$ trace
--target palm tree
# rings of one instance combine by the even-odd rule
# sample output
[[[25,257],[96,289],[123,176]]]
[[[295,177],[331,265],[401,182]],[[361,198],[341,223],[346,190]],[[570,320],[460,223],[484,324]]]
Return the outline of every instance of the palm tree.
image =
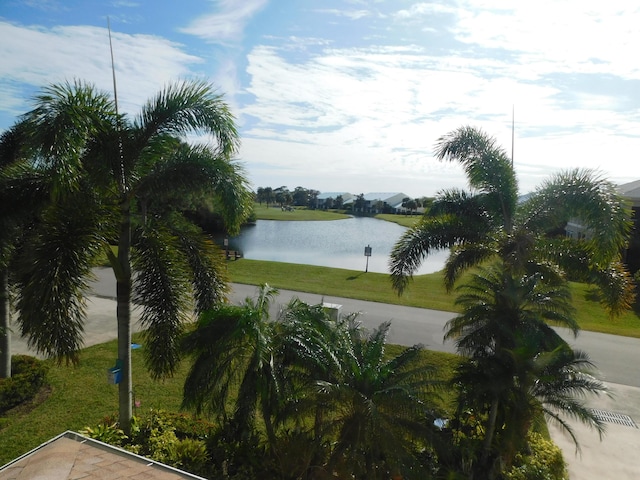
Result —
[[[274,397],[279,389],[279,379],[277,375],[276,358],[278,350],[278,323],[269,321],[269,308],[278,290],[265,285],[261,285],[256,300],[247,298],[242,306],[220,304],[200,315],[195,329],[184,337],[182,346],[186,354],[194,359],[183,388],[183,408],[192,409],[199,413],[205,412],[217,416],[223,424],[229,426],[233,440],[240,442],[247,441],[254,430],[257,411],[261,410],[270,444],[275,445],[275,433],[272,420],[278,399]],[[234,404],[230,414],[227,408],[228,402]],[[239,385],[238,392],[234,391],[235,385]]]
[[[20,244],[24,231],[38,214],[48,198],[47,178],[28,166],[26,160],[28,155],[23,146],[25,132],[17,125],[3,133],[0,139],[0,354],[0,378],[7,378],[11,376],[11,320],[10,287],[12,280],[10,276],[10,265]]]
[[[416,440],[425,438],[430,430],[427,413],[430,409],[429,392],[433,385],[428,370],[418,362],[422,347],[418,345],[404,349],[400,354],[387,358],[385,354],[386,340],[390,326],[389,321],[381,325],[369,335],[352,320],[342,324],[340,340],[335,346],[335,356],[339,368],[316,380],[319,398],[329,406],[326,435],[336,440],[326,468],[331,473],[341,464],[347,465],[357,478],[369,479],[384,478],[392,471],[419,471],[421,464],[417,457]]]
[[[544,284],[539,273],[517,277],[503,264],[494,264],[473,274],[469,282],[458,287],[459,295],[455,303],[463,308],[463,313],[451,320],[447,325],[446,338],[455,339],[457,350],[469,360],[462,363],[454,379],[459,389],[459,412],[469,408],[487,414],[482,445],[476,468],[478,474],[494,472],[499,465],[508,466],[516,453],[522,448],[527,433],[533,422],[544,414],[557,421],[575,438],[569,426],[559,414],[568,414],[602,431],[602,423],[575,397],[590,393],[599,393],[605,390],[602,384],[586,372],[592,366],[584,354],[573,351],[547,322],[567,327],[577,333],[578,327],[573,318],[569,292],[565,284],[551,285]]]
[[[471,127],[462,127],[440,138],[436,146],[436,157],[442,160],[459,162],[464,169],[469,183],[470,191],[451,189],[440,192],[427,214],[397,242],[391,255],[390,266],[393,287],[400,293],[406,289],[413,273],[431,252],[443,249],[452,249],[444,269],[446,287],[450,289],[463,272],[488,260],[497,257],[515,271],[521,273],[537,271],[546,273],[544,278],[554,282],[563,273],[581,281],[591,282],[601,290],[603,303],[613,314],[629,307],[633,301],[633,288],[629,275],[620,261],[621,251],[627,240],[630,226],[630,211],[615,190],[614,186],[589,170],[571,170],[554,175],[534,192],[529,199],[519,204],[517,181],[511,161],[506,152],[482,131]],[[589,230],[590,238],[581,240],[567,238],[557,234],[570,218],[579,218]]]
[[[234,234],[249,211],[250,193],[242,169],[231,157],[238,147],[238,137],[232,116],[222,98],[211,85],[198,81],[187,81],[168,85],[144,106],[134,120],[116,113],[113,100],[83,82],[49,86],[36,99],[36,107],[22,118],[22,123],[29,133],[29,145],[37,151],[33,163],[53,178],[53,201],[30,236],[23,257],[17,305],[22,332],[40,352],[75,362],[81,342],[88,280],[98,255],[106,254],[115,274],[117,289],[118,357],[122,370],[122,380],[119,386],[120,426],[128,431],[132,413],[131,340],[131,303],[134,290],[142,307],[141,321],[146,330],[146,362],[155,377],[168,376],[175,370],[179,357],[178,338],[193,305],[198,312],[210,308],[224,295],[225,285],[221,256],[215,247],[171,205],[171,199],[186,193],[213,196],[228,229]],[[210,134],[215,145],[189,145],[181,138],[189,132]],[[117,254],[110,248],[114,239],[118,247]],[[187,302],[187,295],[192,292],[195,302]]]

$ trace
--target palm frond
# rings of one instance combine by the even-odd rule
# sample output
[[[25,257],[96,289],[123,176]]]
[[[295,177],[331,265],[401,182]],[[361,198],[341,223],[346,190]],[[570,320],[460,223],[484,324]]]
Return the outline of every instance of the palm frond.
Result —
[[[625,266],[619,262],[613,262],[606,267],[597,269],[591,272],[590,282],[597,286],[601,294],[601,302],[612,316],[620,315],[625,311],[631,308],[635,301],[636,295],[636,291],[634,281]]]
[[[446,291],[451,291],[461,275],[470,269],[479,265],[488,260],[492,259],[496,253],[495,245],[491,244],[478,242],[479,243],[466,243],[452,247],[444,266],[444,280]]]
[[[437,217],[425,217],[417,224],[405,232],[394,246],[390,256],[389,265],[393,288],[400,294],[406,289],[413,274],[419,267],[424,259],[433,251],[446,249],[466,241],[470,237],[473,241],[477,236],[477,232],[471,225],[460,218],[452,215],[444,215]]]
[[[506,229],[510,231],[516,209],[518,191],[517,182],[511,161],[505,151],[496,144],[495,140],[479,129],[466,126],[455,130],[439,138],[435,148],[435,157],[441,160],[458,161],[463,167],[471,187],[490,195],[486,203],[495,218],[502,218]]]
[[[39,222],[26,233],[25,242],[18,255],[17,263],[18,293],[17,308],[19,313],[18,320],[22,334],[28,337],[29,345],[45,355],[77,362],[77,354],[82,344],[83,325],[86,313],[85,297],[89,289],[88,282],[95,259],[107,243],[113,231],[109,229],[108,213],[87,191],[68,198],[66,202],[49,206],[43,213]]]
[[[45,88],[35,99],[35,108],[23,116],[22,120],[28,136],[28,143],[37,148],[38,160],[47,166],[57,185],[54,190],[57,194],[77,190],[79,181],[81,177],[83,156],[93,138],[98,134],[113,130],[116,123],[115,107],[111,99],[104,93],[97,91],[94,86],[79,80],[72,83],[54,84]]]
[[[162,378],[172,375],[176,370],[180,357],[179,338],[183,331],[189,309],[185,296],[191,292],[188,276],[189,270],[187,260],[182,253],[177,239],[166,229],[155,222],[149,222],[137,229],[133,239],[133,268],[136,273],[134,285],[134,301],[142,306],[140,321],[145,330],[145,362],[154,378]]]
[[[594,171],[586,169],[575,169],[558,173],[545,182],[521,208],[525,211],[526,225],[533,230],[548,230],[557,227],[563,227],[565,222],[573,218],[581,222],[589,231],[591,239],[587,242],[590,246],[592,261],[599,263],[607,263],[616,258],[626,245],[631,226],[631,210],[612,184],[604,179]]]
[[[191,270],[190,277],[194,294],[196,315],[214,307],[218,303],[224,300],[224,296],[228,291],[228,278],[224,263],[224,256],[217,246],[197,228],[182,222],[171,222],[172,233],[178,240],[178,247],[185,256]]]
[[[182,136],[188,133],[208,133],[213,135],[217,144],[216,149],[224,155],[229,155],[236,151],[239,145],[239,136],[235,126],[235,120],[221,94],[217,94],[213,86],[203,81],[182,81],[167,85],[158,95],[143,106],[141,113],[135,122],[135,126],[140,132],[141,145],[145,144],[154,136],[158,134],[166,134]]]

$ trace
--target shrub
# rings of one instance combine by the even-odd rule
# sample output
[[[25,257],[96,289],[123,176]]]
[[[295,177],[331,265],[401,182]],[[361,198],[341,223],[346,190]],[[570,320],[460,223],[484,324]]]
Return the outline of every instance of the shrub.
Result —
[[[207,472],[209,456],[206,446],[205,440],[213,429],[213,425],[205,421],[194,418],[188,415],[156,410],[152,410],[133,419],[131,431],[131,436],[127,437],[118,426],[115,416],[106,417],[95,427],[87,427],[81,433],[92,438],[112,445],[119,446],[133,453],[147,457],[153,460],[197,474],[202,474]]]
[[[114,423],[103,422],[94,427],[87,427],[80,431],[81,434],[93,439],[115,446],[122,446],[127,438],[123,431]]]
[[[41,388],[45,385],[48,368],[44,362],[33,357],[22,355],[16,355],[12,357],[12,378],[0,379],[0,413],[4,413],[8,410],[34,398]]]
[[[190,438],[186,438],[181,440],[177,440],[173,445],[170,456],[172,464],[177,467],[193,473],[200,474],[204,473],[209,457],[204,441]]]
[[[515,458],[514,464],[510,471],[505,474],[504,478],[510,480],[562,480],[568,477],[566,470],[566,466],[560,448],[551,441],[544,438],[539,434],[531,431],[528,436],[530,450],[531,454],[518,453]]]

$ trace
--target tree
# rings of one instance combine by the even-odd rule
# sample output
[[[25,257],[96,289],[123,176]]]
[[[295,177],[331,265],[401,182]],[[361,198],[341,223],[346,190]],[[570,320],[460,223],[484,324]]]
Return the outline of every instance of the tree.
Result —
[[[183,341],[183,347],[186,354],[193,358],[193,363],[185,381],[183,392],[183,408],[193,409],[198,413],[204,412],[215,415],[229,428],[234,441],[246,442],[254,431],[257,411],[261,410],[270,444],[276,444],[271,411],[276,408],[277,399],[272,398],[279,389],[278,385],[277,370],[274,366],[278,339],[278,324],[269,320],[269,308],[277,290],[263,284],[255,300],[247,298],[244,305],[237,306],[221,304],[201,314],[194,331],[188,334]],[[228,412],[228,403],[233,403],[232,412]],[[238,391],[231,397],[236,385],[240,385]]]
[[[480,270],[467,282],[456,289],[461,292],[455,302],[464,312],[447,323],[445,338],[454,339],[459,353],[468,358],[461,365],[454,379],[460,393],[458,411],[472,410],[480,414],[486,413],[484,436],[475,469],[480,478],[489,478],[504,466],[508,467],[516,454],[526,447],[525,440],[532,424],[544,414],[557,421],[576,439],[570,427],[562,418],[561,414],[567,414],[602,431],[602,423],[578,398],[589,393],[602,393],[605,387],[587,372],[592,366],[585,354],[573,351],[547,322],[567,327],[577,334],[578,326],[573,318],[569,290],[565,284],[546,285],[539,273],[517,277],[501,262]]]
[[[341,463],[348,465],[357,478],[367,479],[386,478],[388,474],[416,469],[420,471],[421,464],[417,457],[416,438],[425,439],[434,419],[427,419],[429,391],[433,384],[425,367],[418,362],[422,347],[418,345],[405,349],[397,355],[386,358],[385,349],[390,323],[384,323],[369,335],[352,319],[342,324],[339,340],[335,344],[336,368],[327,370],[316,382],[320,400],[328,405],[332,415],[327,419],[330,436],[336,440],[326,469],[331,473]]]
[[[320,194],[319,190],[309,189],[308,192],[309,198],[308,202],[308,206],[313,209],[317,209],[318,207],[318,197]]]
[[[274,198],[277,203],[282,207],[291,203],[292,197],[291,193],[286,186],[282,186],[273,190]]]
[[[10,289],[13,279],[10,274],[11,264],[21,243],[24,232],[33,222],[48,199],[49,193],[48,178],[30,167],[27,161],[28,154],[24,148],[24,129],[15,126],[3,133],[0,139],[0,355],[0,378],[7,378],[11,376],[11,312]]]
[[[612,184],[602,179],[594,171],[576,169],[554,175],[534,192],[529,199],[519,204],[516,176],[508,154],[483,132],[470,127],[462,127],[440,138],[436,146],[436,157],[442,160],[459,162],[464,168],[471,191],[451,189],[440,192],[426,215],[403,235],[392,251],[390,265],[392,284],[399,293],[403,292],[422,260],[434,250],[452,249],[444,269],[446,287],[450,289],[464,271],[498,256],[514,272],[545,272],[545,279],[551,281],[565,274],[576,280],[589,282],[599,287],[604,305],[614,314],[629,307],[633,301],[632,281],[620,261],[622,250],[627,240],[630,226],[630,212]],[[551,234],[562,230],[569,218],[580,218],[591,234],[588,239],[578,240]]]
[[[309,190],[303,187],[299,186],[294,189],[294,190],[291,194],[293,204],[297,206],[309,206]]]
[[[336,202],[332,197],[329,197],[325,199],[323,207],[326,210],[334,208],[334,206]]]
[[[267,205],[267,208],[271,202],[275,201],[273,190],[271,187],[266,187],[262,189],[262,195],[260,195],[260,187],[258,190],[259,196],[259,200],[260,202],[264,201]]]
[[[419,363],[420,345],[411,347],[394,356],[386,355],[385,347],[389,324],[384,324],[369,336],[355,321],[356,315],[348,315],[342,319],[332,321],[321,305],[309,305],[295,298],[281,309],[277,319],[269,318],[269,307],[277,291],[263,284],[255,299],[248,299],[240,306],[221,305],[201,315],[195,330],[185,336],[184,346],[193,363],[184,386],[183,407],[217,416],[230,433],[227,442],[252,442],[258,419],[264,421],[268,450],[275,460],[286,455],[291,437],[295,438],[295,451],[304,451],[306,460],[299,458],[294,478],[315,478],[307,470],[312,466],[331,472],[344,469],[360,478],[378,478],[383,470],[418,471],[420,465],[415,441],[430,430],[426,409],[430,410],[429,395],[433,384],[429,370]]]
[[[406,210],[408,210],[410,214],[411,213],[418,208],[419,204],[417,203],[417,199],[412,199],[408,197],[405,197],[402,202],[402,207]]]
[[[363,194],[362,193],[357,195],[355,200],[353,204],[354,206],[354,211],[356,212],[363,213],[366,205],[366,201]]]
[[[98,254],[106,254],[115,274],[117,291],[118,361],[123,371],[119,387],[120,426],[126,431],[130,428],[132,380],[131,373],[131,302],[134,297],[142,307],[141,321],[145,329],[145,362],[155,378],[171,375],[177,366],[180,354],[177,341],[190,310],[204,311],[222,299],[225,289],[225,277],[220,252],[199,230],[170,205],[172,198],[187,192],[213,197],[229,231],[235,233],[249,211],[251,196],[242,168],[231,158],[239,144],[233,117],[221,96],[206,82],[186,81],[168,85],[145,105],[134,121],[117,113],[113,101],[105,94],[82,82],[49,86],[37,97],[35,108],[24,116],[22,123],[29,132],[29,145],[37,151],[33,162],[53,177],[53,201],[43,214],[37,227],[30,233],[22,256],[17,306],[21,331],[41,353],[75,362],[81,345],[88,280]],[[190,132],[211,134],[215,140],[215,145],[189,145],[180,138]],[[113,240],[117,241],[117,254],[110,248]],[[192,293],[194,302],[187,301]]]

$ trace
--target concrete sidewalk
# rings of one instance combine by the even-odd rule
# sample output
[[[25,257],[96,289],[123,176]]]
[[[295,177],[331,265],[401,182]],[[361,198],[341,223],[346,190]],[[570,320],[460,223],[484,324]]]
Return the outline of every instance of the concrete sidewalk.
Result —
[[[608,383],[612,397],[601,397],[590,399],[588,404],[592,408],[602,411],[605,416],[616,421],[616,413],[622,423],[606,422],[607,428],[605,435],[601,441],[596,431],[576,422],[571,422],[581,448],[581,453],[576,453],[576,449],[570,437],[554,426],[550,425],[551,434],[555,443],[562,449],[572,480],[628,480],[640,478],[640,429],[635,425],[640,423],[640,388]],[[85,330],[85,346],[102,343],[116,338],[116,315],[115,300],[107,298],[91,297],[88,300],[89,315]],[[28,347],[27,342],[14,332],[12,336],[12,353],[17,354],[34,354]],[[134,309],[133,316],[137,319],[140,313]],[[134,331],[140,328],[137,321],[133,325]],[[631,426],[623,424],[628,418],[631,422]]]
[[[580,446],[580,451],[576,452],[575,445],[569,436],[554,425],[549,426],[553,441],[561,448],[572,480],[631,480],[640,478],[640,430],[637,425],[640,421],[640,388],[608,383],[612,397],[603,396],[589,399],[588,405],[602,414],[606,421],[606,432],[601,441],[596,430],[574,421],[570,422]]]

